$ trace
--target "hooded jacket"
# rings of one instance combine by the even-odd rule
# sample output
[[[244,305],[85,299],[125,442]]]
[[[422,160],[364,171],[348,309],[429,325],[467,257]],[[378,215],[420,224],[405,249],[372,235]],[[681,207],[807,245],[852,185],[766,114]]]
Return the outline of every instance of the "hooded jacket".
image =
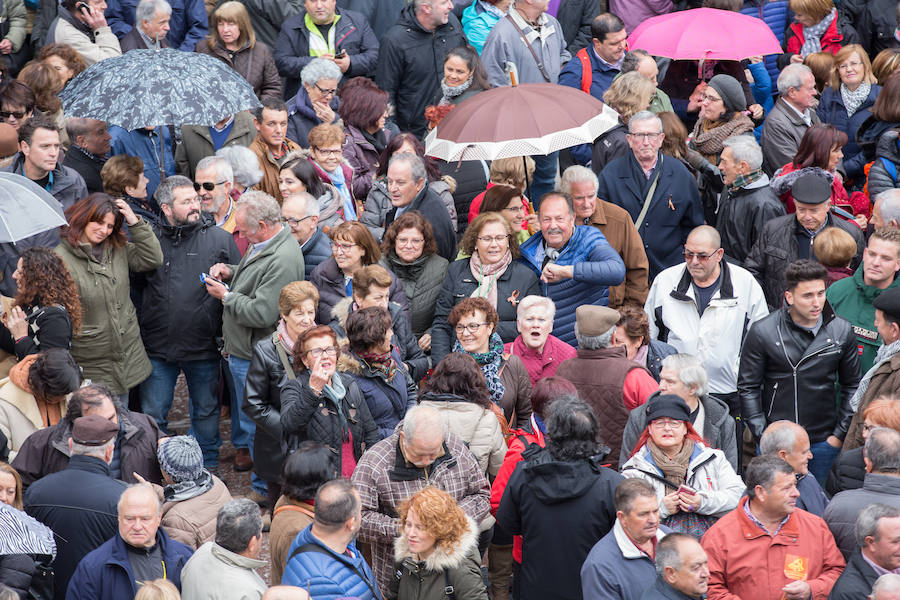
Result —
[[[874,198],[882,192],[900,187],[900,138],[900,132],[896,129],[892,129],[883,133],[878,140],[876,148],[876,158],[869,172],[868,179],[868,190],[870,198]],[[888,169],[884,161],[893,164],[893,175]]]
[[[767,222],[785,214],[784,206],[770,186],[769,177],[763,173],[761,178],[745,187],[735,189],[724,185],[718,200],[718,214],[715,225],[721,237],[721,245],[728,257],[734,259],[739,266],[743,265]]]
[[[160,525],[173,540],[180,542],[195,550],[205,543],[214,541],[216,536],[217,515],[220,509],[233,498],[224,482],[214,475],[210,475],[213,482],[212,488],[203,493],[188,499],[179,501],[165,501],[161,511],[161,521]]]
[[[874,57],[884,49],[899,46],[895,34],[897,25],[895,17],[896,4],[891,0],[843,0],[839,5],[839,15],[853,27],[859,37],[859,42],[870,56]]]
[[[330,247],[330,241],[327,235],[325,235],[321,229],[317,228],[311,237],[301,247],[304,259],[305,279],[308,280],[316,266],[328,259],[332,254]]]
[[[858,34],[850,24],[842,20],[839,12],[822,35],[820,41],[821,51],[835,54],[843,47],[850,44],[856,44],[860,42]],[[785,52],[777,57],[778,68],[782,69],[791,62],[792,55],[800,53],[805,40],[802,25],[796,22],[790,25],[785,33],[783,45]]]
[[[267,562],[232,552],[211,540],[200,547],[187,562],[182,572],[182,597],[199,599],[227,598],[231,600],[259,600],[267,588],[266,583],[255,570],[266,566]]]
[[[253,88],[255,94],[261,100],[282,100],[282,85],[271,50],[266,44],[258,41],[252,46],[247,43],[235,52],[228,51],[217,35],[215,44],[211,49],[207,40],[200,40],[196,46],[196,52],[213,56],[221,60],[240,74]]]
[[[863,447],[860,446],[840,453],[834,460],[825,488],[828,495],[832,497],[843,491],[862,488],[866,473],[866,469],[863,454]]]
[[[449,261],[454,259],[457,253],[456,233],[453,226],[455,217],[444,203],[439,193],[430,185],[423,185],[421,190],[404,209],[404,211],[418,211],[422,217],[431,223],[438,250],[438,254]],[[384,229],[388,228],[397,216],[397,208],[393,207],[387,213],[384,220]]]
[[[466,43],[462,27],[455,14],[450,13],[448,22],[432,31],[426,30],[416,18],[414,4],[406,4],[396,22],[381,38],[375,78],[378,87],[390,93],[390,103],[396,107],[396,123],[400,131],[409,131],[421,138],[426,131],[424,112],[426,106],[439,90],[443,72],[443,63],[449,51]]]
[[[900,509],[900,477],[892,473],[884,473],[868,472],[865,476],[862,488],[844,491],[834,496],[826,507],[823,517],[829,528],[839,549],[846,560],[858,546],[855,533],[855,525],[857,517],[862,509],[872,504],[884,504]]]
[[[220,356],[215,337],[221,336],[222,302],[208,294],[198,275],[206,272],[216,263],[235,263],[241,259],[232,235],[215,225],[214,219],[207,213],[202,213],[199,221],[181,226],[170,225],[165,216],[152,226],[162,249],[164,265],[146,274],[146,281],[142,296],[143,301],[139,319],[144,345],[150,358],[173,362],[192,360],[217,360]]]
[[[365,209],[359,220],[367,226],[375,239],[380,242],[389,224],[384,221],[393,208],[387,188],[386,176],[380,176],[373,179],[367,196],[364,203]],[[428,183],[428,187],[438,195],[450,218],[455,234],[458,217],[453,194],[448,181],[452,177],[442,176],[442,178]],[[456,255],[454,249],[454,255],[446,260],[453,260]]]
[[[34,359],[24,359],[13,365],[7,378],[0,380],[0,434],[6,437],[10,454],[9,458],[13,459],[24,441],[34,432],[45,427],[44,416],[38,406],[27,380]],[[65,415],[67,410],[67,401],[64,396],[58,404],[61,415]]]
[[[847,134],[849,140],[843,147],[843,155],[842,164],[847,177],[856,179],[864,176],[863,168],[866,162],[865,157],[856,141],[857,133],[861,125],[871,114],[871,109],[882,87],[873,83],[868,95],[853,115],[848,117],[840,89],[835,91],[831,86],[826,86],[822,93],[816,112],[822,123],[828,123]]]
[[[88,66],[111,57],[120,56],[122,52],[118,40],[109,26],[100,27],[96,30],[91,30],[85,23],[75,18],[64,6],[58,6],[58,15],[49,26],[46,37],[46,44],[57,43],[69,44],[82,58]]]
[[[497,521],[507,533],[523,535],[523,556],[520,589],[521,600],[576,598],[582,597],[580,570],[594,544],[611,530],[615,522],[614,489],[624,479],[621,475],[601,465],[602,455],[569,461],[555,460],[546,448],[525,450],[523,459],[510,478],[496,513]]]
[[[334,317],[333,310],[342,299],[347,298],[344,276],[333,257],[329,256],[312,271],[308,280],[318,289],[320,295],[316,317],[316,322],[320,324],[329,324]],[[389,291],[389,301],[401,305],[406,315],[408,312],[408,302],[404,292],[402,286],[392,274],[392,281]]]

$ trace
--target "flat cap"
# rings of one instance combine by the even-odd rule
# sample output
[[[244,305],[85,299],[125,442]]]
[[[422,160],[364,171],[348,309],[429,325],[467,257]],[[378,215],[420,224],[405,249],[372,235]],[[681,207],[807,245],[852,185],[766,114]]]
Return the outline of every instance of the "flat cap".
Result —
[[[900,288],[891,288],[881,292],[873,301],[873,307],[896,319],[900,320]]]
[[[687,404],[681,397],[670,394],[661,394],[651,397],[647,402],[645,412],[647,423],[657,419],[666,417],[682,421],[690,421],[690,410]]]
[[[815,205],[821,204],[830,199],[832,191],[831,182],[825,177],[811,173],[807,173],[797,178],[792,185],[791,192],[794,200],[801,203]]]
[[[72,438],[75,443],[87,446],[101,446],[107,443],[117,435],[119,431],[119,426],[111,421],[98,415],[89,415],[76,418],[73,425],[72,432]]]
[[[591,305],[581,305],[576,308],[576,323],[579,334],[592,337],[602,335],[608,332],[611,328],[616,326],[620,318],[619,312],[607,307]]]

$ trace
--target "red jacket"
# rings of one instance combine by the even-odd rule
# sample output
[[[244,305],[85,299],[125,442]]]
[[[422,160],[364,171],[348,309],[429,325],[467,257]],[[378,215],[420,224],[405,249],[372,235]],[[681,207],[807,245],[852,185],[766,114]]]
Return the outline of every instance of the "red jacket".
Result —
[[[837,206],[851,212],[855,215],[863,214],[868,217],[871,211],[869,199],[864,194],[856,192],[849,196],[842,182],[837,176],[832,182],[832,189],[831,200],[832,206]],[[791,191],[787,191],[779,197],[785,206],[786,213],[791,214],[797,212]],[[779,175],[785,175],[798,169],[792,162],[783,166]]]
[[[576,357],[577,352],[572,346],[552,335],[548,336],[543,353],[539,354],[534,350],[525,346],[520,334],[513,342],[505,344],[504,352],[508,354],[514,354],[518,356],[528,371],[532,385],[542,378],[555,375],[558,367],[563,361]]]
[[[708,555],[710,572],[708,600],[778,600],[783,598],[782,587],[794,580],[803,579],[809,583],[812,593],[811,600],[826,600],[845,563],[825,522],[820,518],[800,509],[794,511],[776,536],[772,537],[748,518],[743,508],[749,498],[743,497],[736,509],[727,514],[712,526],[703,537],[701,543]]]
[[[480,208],[484,198],[486,191],[497,184],[489,181],[484,192],[482,192],[473,198],[468,213],[468,222],[470,223],[480,214]],[[523,198],[523,204],[525,208],[525,214],[527,215],[532,212],[528,201]],[[523,229],[527,229],[527,225],[523,222]]]
[[[838,18],[836,16],[820,39],[821,51],[835,54],[843,47],[844,36],[838,32],[837,26]],[[786,54],[799,54],[805,39],[803,32],[803,26],[798,23],[792,23],[789,28],[791,36],[788,39],[786,45]]]

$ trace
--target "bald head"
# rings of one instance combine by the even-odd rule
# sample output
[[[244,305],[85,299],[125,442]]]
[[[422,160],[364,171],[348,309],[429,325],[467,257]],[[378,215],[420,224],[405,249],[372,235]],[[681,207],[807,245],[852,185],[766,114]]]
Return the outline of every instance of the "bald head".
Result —
[[[443,452],[443,445],[445,434],[445,425],[440,413],[435,408],[419,405],[409,409],[404,417],[401,434],[401,448],[407,461],[420,468],[430,466]]]
[[[778,456],[787,462],[793,468],[796,473],[804,475],[808,472],[808,461],[812,458],[809,438],[804,428],[797,424],[786,420],[781,420],[772,423],[765,430],[760,439],[760,452],[764,455]]]
[[[709,248],[710,252],[718,249],[721,245],[721,239],[718,232],[715,228],[708,225],[701,225],[692,230],[687,239],[690,242],[703,245]]]
[[[126,543],[138,548],[152,547],[156,542],[156,536],[161,517],[160,499],[153,487],[149,484],[144,483],[131,486],[122,493],[118,503],[118,516],[119,534]]]
[[[271,587],[262,595],[262,600],[310,600],[310,597],[306,590],[302,588],[294,586],[279,585]]]

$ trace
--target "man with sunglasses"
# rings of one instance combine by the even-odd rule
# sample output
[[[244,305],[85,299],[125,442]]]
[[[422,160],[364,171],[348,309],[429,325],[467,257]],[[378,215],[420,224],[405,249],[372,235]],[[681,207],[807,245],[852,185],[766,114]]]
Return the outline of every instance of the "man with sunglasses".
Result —
[[[747,270],[724,261],[719,233],[711,226],[704,225],[693,229],[685,242],[683,254],[685,263],[667,268],[658,275],[652,284],[645,306],[645,311],[650,317],[650,337],[673,345],[679,352],[693,355],[701,360],[708,375],[709,394],[728,404],[731,415],[736,418],[740,416],[737,394],[738,360],[742,342],[750,325],[769,314],[766,299],[760,286]]]
[[[316,266],[332,255],[329,238],[321,230],[318,226],[319,220],[319,208],[317,200],[310,194],[306,192],[300,192],[285,198],[281,208],[282,224],[288,227],[293,237],[297,240],[303,254],[306,280],[309,280],[311,273]]]

